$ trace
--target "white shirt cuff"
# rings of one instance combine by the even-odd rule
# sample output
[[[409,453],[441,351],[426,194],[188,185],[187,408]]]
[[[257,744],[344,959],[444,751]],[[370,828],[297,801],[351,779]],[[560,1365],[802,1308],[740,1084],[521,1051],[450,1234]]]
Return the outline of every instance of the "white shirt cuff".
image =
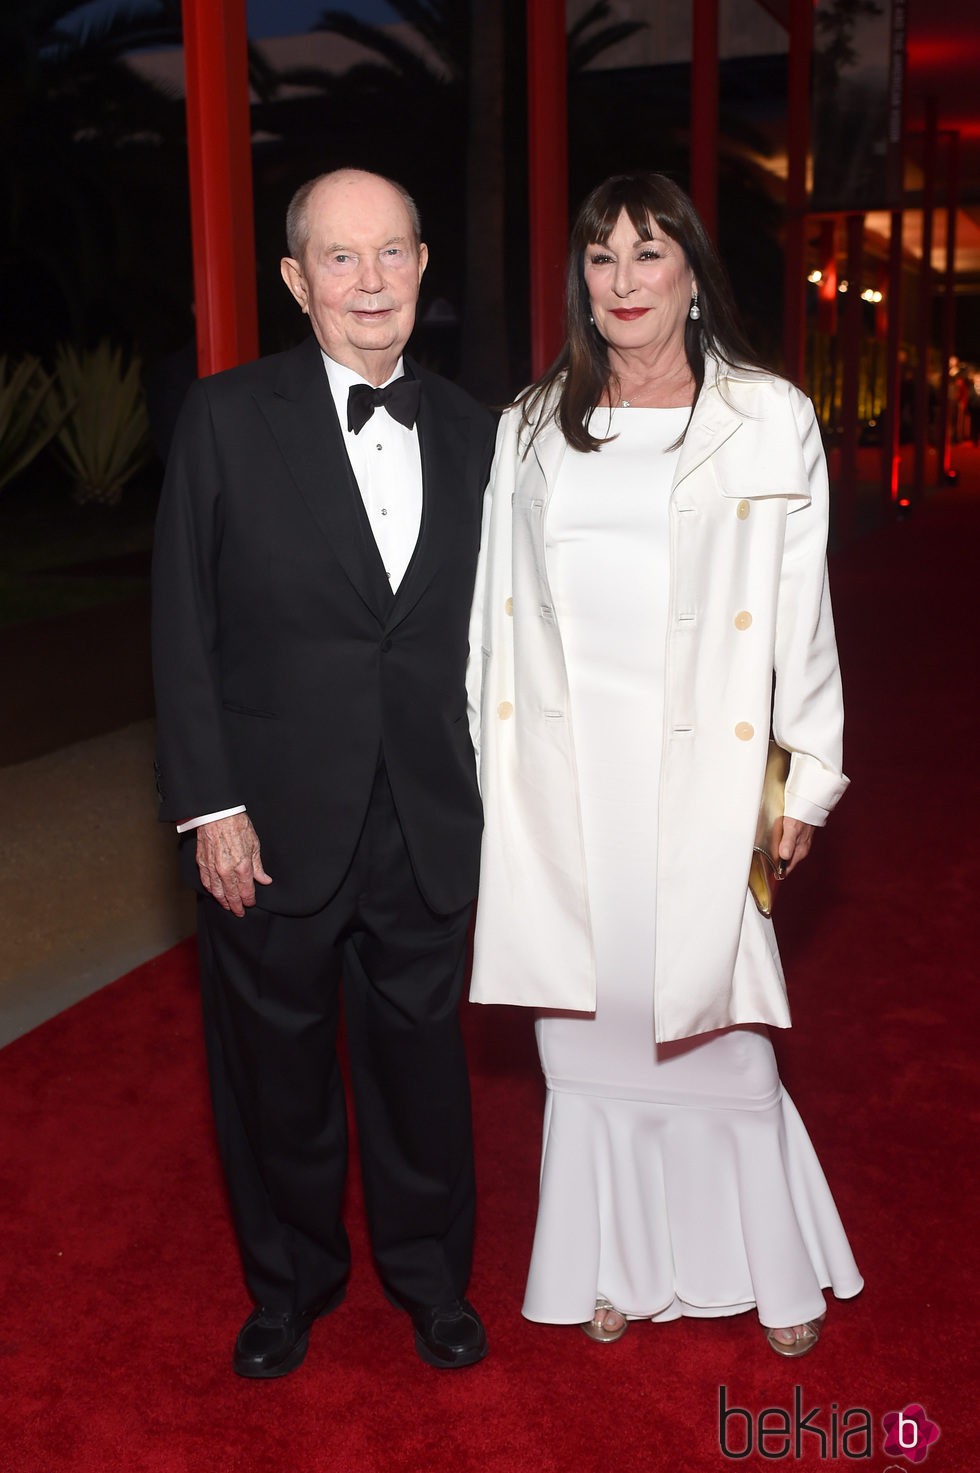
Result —
[[[822,827],[826,825],[830,812],[825,808],[787,790],[784,796],[784,815],[815,827]]]
[[[181,833],[189,831],[209,822],[216,821],[226,817],[247,811],[244,805],[234,807],[186,820],[176,825],[176,832]]]

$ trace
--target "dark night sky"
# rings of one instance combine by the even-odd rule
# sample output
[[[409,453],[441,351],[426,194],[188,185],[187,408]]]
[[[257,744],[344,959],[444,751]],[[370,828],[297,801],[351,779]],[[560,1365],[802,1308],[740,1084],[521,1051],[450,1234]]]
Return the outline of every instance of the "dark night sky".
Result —
[[[306,32],[322,11],[329,8],[346,10],[366,21],[385,23],[399,18],[384,0],[335,0],[247,0],[248,30],[253,38]]]
[[[264,37],[302,33],[308,29],[323,10],[329,8],[346,10],[363,20],[382,23],[397,20],[398,16],[384,0],[247,0],[248,31],[253,40]],[[90,17],[103,16],[126,7],[122,0],[90,0],[73,13],[72,20],[83,21]]]

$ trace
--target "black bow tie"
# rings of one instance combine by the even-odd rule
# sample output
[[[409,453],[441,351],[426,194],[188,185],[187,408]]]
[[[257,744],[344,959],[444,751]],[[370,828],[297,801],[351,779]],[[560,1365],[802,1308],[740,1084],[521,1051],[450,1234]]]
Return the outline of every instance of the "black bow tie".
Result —
[[[381,388],[374,388],[367,384],[355,384],[350,386],[348,400],[348,429],[357,435],[372,415],[376,407],[384,406],[390,415],[410,430],[413,426],[418,414],[420,398],[420,382],[416,379],[411,379],[404,376]]]

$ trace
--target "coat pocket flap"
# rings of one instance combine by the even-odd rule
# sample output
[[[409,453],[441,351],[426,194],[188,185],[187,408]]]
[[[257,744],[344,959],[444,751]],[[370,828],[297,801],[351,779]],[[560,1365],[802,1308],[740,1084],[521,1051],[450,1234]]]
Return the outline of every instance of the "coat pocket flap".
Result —
[[[744,419],[739,435],[721,444],[711,460],[723,495],[737,499],[755,499],[779,497],[808,502],[811,494],[801,439],[794,420],[788,414],[784,420],[771,415],[764,420]]]

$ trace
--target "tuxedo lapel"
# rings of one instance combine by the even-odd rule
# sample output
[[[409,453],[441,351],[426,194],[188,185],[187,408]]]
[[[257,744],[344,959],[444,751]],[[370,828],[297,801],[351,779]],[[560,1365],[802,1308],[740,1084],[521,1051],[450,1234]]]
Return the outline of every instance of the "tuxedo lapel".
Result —
[[[271,393],[256,396],[279,446],[295,486],[354,589],[382,623],[390,607],[391,595],[349,460],[317,342],[314,337],[282,358],[278,376]]]
[[[460,510],[460,490],[466,483],[467,440],[464,432],[465,420],[454,414],[438,393],[438,388],[420,371],[413,368],[422,383],[418,428],[423,484],[423,508],[420,532],[413,556],[396,593],[389,623],[394,624],[401,621],[415,605],[452,548]]]

